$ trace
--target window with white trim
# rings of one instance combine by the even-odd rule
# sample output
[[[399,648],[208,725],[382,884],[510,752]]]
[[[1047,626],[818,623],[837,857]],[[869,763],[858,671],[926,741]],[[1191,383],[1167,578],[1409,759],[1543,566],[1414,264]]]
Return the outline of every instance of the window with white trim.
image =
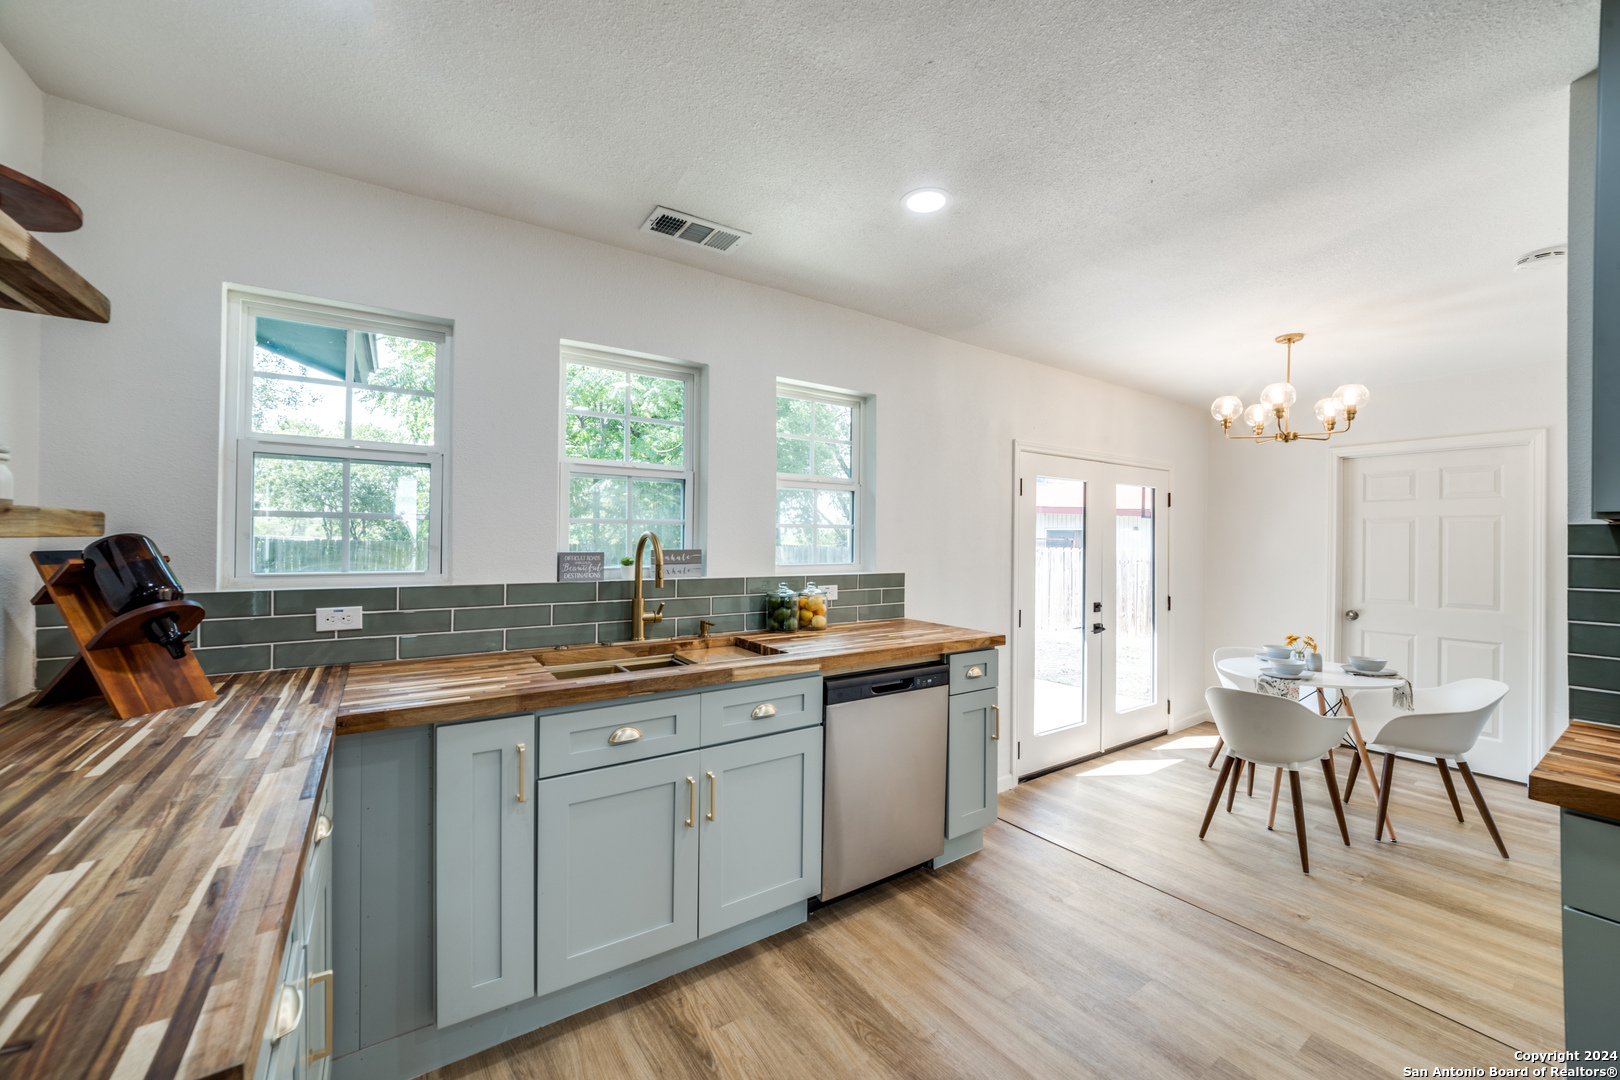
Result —
[[[863,504],[861,448],[864,397],[781,382],[777,385],[777,465],[776,562],[779,567],[846,567],[861,561]]]
[[[603,551],[606,567],[613,568],[631,561],[636,541],[645,532],[655,532],[664,548],[697,547],[696,528],[698,440],[700,436],[696,367],[572,345],[562,348],[562,450],[567,551]]]
[[[449,453],[450,324],[346,307],[232,290],[227,297],[228,354],[226,427],[228,552],[223,552],[235,583],[294,583],[358,577],[406,582],[442,578],[445,561],[444,512]]]

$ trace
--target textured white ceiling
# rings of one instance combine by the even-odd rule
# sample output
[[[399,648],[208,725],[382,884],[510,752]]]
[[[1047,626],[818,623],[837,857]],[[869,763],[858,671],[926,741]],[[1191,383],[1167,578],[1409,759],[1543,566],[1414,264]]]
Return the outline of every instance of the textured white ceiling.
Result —
[[[1307,331],[1298,355],[1302,395],[1353,377],[1368,384],[1553,359],[1563,347],[1563,271],[1512,272],[1520,253],[1565,239],[1567,84],[1596,65],[1597,0],[921,0],[524,2],[519,0],[13,0],[0,4],[0,39],[46,92],[166,127],[364,180],[541,224],[894,319],[922,329],[1200,403],[1230,389],[1252,398],[1281,362],[1276,333]],[[754,232],[733,256],[688,249],[635,230],[657,202]],[[926,219],[900,209],[899,196],[918,186],[943,186],[954,201]]]

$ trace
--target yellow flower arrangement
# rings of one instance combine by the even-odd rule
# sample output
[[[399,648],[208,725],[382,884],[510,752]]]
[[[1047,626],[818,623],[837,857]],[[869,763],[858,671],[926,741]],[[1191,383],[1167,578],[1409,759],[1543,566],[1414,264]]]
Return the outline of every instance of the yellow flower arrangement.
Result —
[[[1293,647],[1302,654],[1306,649],[1315,654],[1317,650],[1317,644],[1311,636],[1289,635],[1284,638],[1286,645]],[[1303,648],[1297,648],[1302,644]]]

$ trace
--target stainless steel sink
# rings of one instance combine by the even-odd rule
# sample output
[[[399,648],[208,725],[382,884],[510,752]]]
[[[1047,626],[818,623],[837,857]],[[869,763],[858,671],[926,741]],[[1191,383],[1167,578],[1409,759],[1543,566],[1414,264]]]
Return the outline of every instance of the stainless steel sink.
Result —
[[[576,664],[546,665],[545,670],[560,680],[574,679],[623,673],[632,673],[646,670],[687,665],[687,661],[672,655],[659,655],[650,657],[630,658],[621,660],[586,662]]]

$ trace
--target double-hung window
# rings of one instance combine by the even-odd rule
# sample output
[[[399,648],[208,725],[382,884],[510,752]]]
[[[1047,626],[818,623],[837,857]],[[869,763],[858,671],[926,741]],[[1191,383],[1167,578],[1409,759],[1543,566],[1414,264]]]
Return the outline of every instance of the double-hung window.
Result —
[[[783,381],[777,386],[777,469],[776,562],[779,567],[847,567],[860,562],[865,539],[861,534],[864,514],[861,448],[865,399],[860,396],[801,386]]]
[[[406,581],[442,578],[445,561],[445,493],[449,457],[448,405],[451,329],[449,324],[232,290],[227,297],[228,370],[227,375],[225,502],[228,512],[222,565],[233,567],[233,584],[362,577]]]
[[[562,346],[563,401],[562,424],[566,546],[568,551],[601,551],[610,569],[631,558],[637,541],[644,532],[655,532],[664,548],[697,547],[696,528],[698,437],[697,369],[684,365],[573,345]]]

